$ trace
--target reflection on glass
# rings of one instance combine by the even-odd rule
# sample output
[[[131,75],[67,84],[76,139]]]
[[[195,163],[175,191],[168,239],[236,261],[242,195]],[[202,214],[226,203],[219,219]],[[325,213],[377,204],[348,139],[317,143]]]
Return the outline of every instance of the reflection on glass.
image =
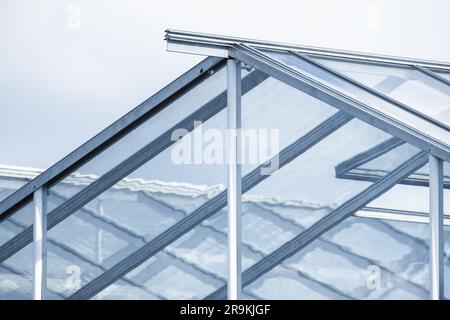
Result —
[[[337,112],[336,109],[304,93],[273,78],[269,78],[247,94],[242,97],[242,121],[243,137],[249,137],[253,133],[257,139],[244,139],[242,143],[244,159],[243,172],[244,175],[256,167],[256,163],[250,163],[248,154],[258,155],[258,164],[261,164],[270,159],[270,157],[304,135],[318,125]],[[265,131],[268,137],[271,132],[277,131],[279,139],[278,144],[279,150],[274,153],[264,150]],[[269,138],[266,145],[270,144]]]
[[[34,220],[34,206],[32,201],[25,206],[20,209],[13,215],[9,217],[0,223],[0,245],[2,245],[13,238],[21,232],[26,228],[32,225]]]
[[[429,282],[428,271],[428,225],[352,217],[344,221],[276,268],[264,275],[244,290],[257,295],[263,299],[427,299]]]

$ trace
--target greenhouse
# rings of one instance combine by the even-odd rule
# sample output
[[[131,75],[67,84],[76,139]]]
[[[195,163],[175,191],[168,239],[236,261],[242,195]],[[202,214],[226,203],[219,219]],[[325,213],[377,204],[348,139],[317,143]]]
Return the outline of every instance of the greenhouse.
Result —
[[[206,56],[201,62],[48,169],[0,166],[0,299],[250,299],[444,299],[450,296],[450,281],[445,276],[450,264],[450,175],[450,63],[385,56],[172,30],[167,30],[165,39],[169,51]]]

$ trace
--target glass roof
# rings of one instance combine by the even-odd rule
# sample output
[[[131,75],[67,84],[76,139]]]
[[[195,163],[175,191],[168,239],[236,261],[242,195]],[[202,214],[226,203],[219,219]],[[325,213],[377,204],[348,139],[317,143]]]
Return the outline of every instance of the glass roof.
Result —
[[[416,66],[406,61],[399,63],[320,54],[314,49],[296,51],[238,42],[226,45],[231,57],[241,61],[243,153],[242,176],[242,239],[243,299],[421,299],[429,296],[428,223],[392,221],[386,214],[396,212],[427,218],[429,171],[427,154],[430,150],[448,161],[450,157],[450,73],[429,63]],[[213,138],[227,136],[227,78],[226,59],[209,57],[47,171],[28,168],[0,167],[0,299],[31,299],[33,290],[33,190],[43,187],[48,191],[48,299],[197,299],[226,298],[227,268],[227,164],[222,161],[209,163],[190,154],[190,162],[176,163],[173,151],[193,143],[207,131],[211,135],[199,149],[204,152]],[[255,133],[276,133],[278,148],[264,153],[251,137]],[[450,189],[450,166],[445,162],[443,177],[444,189]],[[262,173],[276,156],[278,168],[270,174]],[[214,155],[227,155],[225,139]],[[408,194],[417,197],[406,205],[402,201]],[[258,161],[246,159],[257,153]],[[184,134],[172,138],[181,129]]]
[[[398,101],[423,115],[448,127],[450,126],[450,86],[423,73],[413,67],[396,67],[391,65],[367,64],[352,62],[319,58],[315,59],[321,63],[350,77],[355,80],[364,84]]]
[[[333,72],[327,69],[321,68],[311,62],[291,53],[279,53],[267,52],[267,55],[308,77],[336,91],[354,99],[374,110],[399,121],[409,127],[414,128],[425,134],[430,136],[447,146],[450,139],[450,131],[448,127],[448,123],[445,119],[445,115],[448,111],[443,102],[448,90],[439,93],[440,101],[434,103],[439,106],[438,111],[434,105],[430,112],[417,100],[416,105],[422,105],[420,110],[410,104],[404,107],[388,99],[383,98],[367,90],[351,81],[338,76]],[[435,96],[429,94],[426,90],[421,90],[419,95],[422,101],[424,97],[431,101],[435,100],[436,90],[434,92]],[[373,89],[378,90],[382,90],[386,83],[378,81]],[[441,86],[448,89],[446,84]],[[434,78],[429,80],[434,83]],[[380,84],[380,88],[376,87]],[[443,123],[444,127],[440,127]]]

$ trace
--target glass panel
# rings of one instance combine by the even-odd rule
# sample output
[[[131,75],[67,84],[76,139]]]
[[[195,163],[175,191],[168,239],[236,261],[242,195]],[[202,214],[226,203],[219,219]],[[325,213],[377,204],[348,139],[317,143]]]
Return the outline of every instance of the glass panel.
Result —
[[[25,168],[2,165],[0,167],[0,202],[7,198],[10,195],[34,178],[41,172],[40,170]]]
[[[226,248],[227,242],[225,225],[225,230],[218,229],[209,222],[215,219],[211,218],[204,223],[177,240],[171,245],[129,273],[120,281],[107,288],[95,297],[103,299],[108,292],[125,280],[137,283],[160,299],[200,299],[212,291],[219,288],[225,283],[227,254]],[[226,209],[224,209],[218,214],[225,215]],[[143,297],[137,294],[136,298],[140,299]]]
[[[374,182],[340,179],[335,177],[335,167],[341,162],[390,138],[387,134],[355,119],[326,138],[313,148],[247,193],[245,197],[250,202],[256,202],[256,208],[247,214],[248,218],[243,220],[243,241],[249,243],[251,247],[261,253],[260,259],[277,249],[297,235],[307,230],[320,219],[325,217],[347,201],[370,186]],[[349,296],[316,280],[288,262],[284,262],[247,288],[245,292],[263,299],[296,299],[345,298]],[[406,160],[400,155],[397,159],[392,158],[393,169],[397,167]],[[411,152],[412,157],[421,150],[411,147],[416,152]],[[385,176],[389,171],[380,176]],[[336,276],[340,275],[339,271]]]
[[[432,70],[430,70],[436,73],[442,77],[450,81],[450,72],[443,72]]]
[[[306,62],[291,54],[273,53],[266,53],[272,57],[307,76],[325,85],[359,101],[390,117],[392,117],[408,126],[416,128],[420,132],[425,133],[436,139],[442,141],[445,145],[450,139],[450,131],[439,127],[428,121],[421,121],[418,117],[411,113],[369,93],[364,90],[352,85],[348,81],[337,78],[327,71],[318,68],[307,62]]]
[[[0,245],[3,245],[14,237],[27,227],[31,226],[34,220],[34,206],[33,202],[27,203],[27,205],[20,209],[13,215],[9,217],[0,223]]]
[[[436,120],[450,126],[450,86],[447,85],[431,77],[412,67],[404,67],[374,64],[344,61],[340,60],[320,58],[314,58],[318,61],[370,87],[391,97],[404,104],[413,108],[421,113],[429,116]]]
[[[169,149],[154,160],[142,167],[88,204],[48,232],[49,243],[48,252],[48,284],[50,293],[56,298],[66,297],[78,289],[81,285],[90,281],[132,251],[184,216],[184,210],[190,211],[189,206],[194,207],[198,206],[214,193],[223,188],[222,174],[215,173],[198,178],[183,172],[183,165],[178,166],[170,162],[170,169],[161,165],[171,160]],[[131,155],[165,131],[218,95],[226,90],[226,70],[222,69],[172,103],[165,109],[138,127],[85,165],[52,188],[48,198],[48,212],[52,210],[94,181],[101,175]],[[33,202],[29,204],[0,225],[2,245],[33,223]],[[27,279],[31,279],[32,271],[32,243],[2,263],[2,272],[16,273]],[[180,193],[172,208],[159,204],[160,198],[164,198],[170,189]],[[6,290],[10,291],[11,296],[20,294],[8,288],[8,283],[4,283]],[[217,164],[211,172],[221,168]],[[154,192],[154,197],[149,197],[148,192]],[[29,291],[26,298],[32,298]],[[223,111],[220,118],[225,119]],[[170,181],[179,181],[178,185]]]
[[[243,196],[242,212],[243,216],[243,268],[248,268],[310,226],[319,219],[327,215],[335,208],[358,193],[370,186],[372,182],[342,180],[335,177],[334,167],[342,161],[389,138],[389,135],[358,120],[352,120],[313,147],[301,156],[259,184]],[[226,208],[219,213],[208,219],[204,223],[188,233],[117,282],[97,295],[95,299],[105,299],[114,298],[114,293],[125,285],[121,281],[129,280],[140,284],[153,295],[162,299],[199,299],[213,292],[226,283]],[[275,117],[271,127],[290,131],[289,125],[297,124],[296,120],[283,119],[277,122]],[[264,123],[266,117],[273,117],[270,112],[253,112],[254,123]],[[246,291],[247,296],[256,299],[263,297],[253,292]],[[247,112],[247,104],[243,104],[243,113]],[[248,122],[244,122],[244,129],[248,128]],[[279,112],[288,110],[273,108]],[[297,126],[301,133],[303,126]],[[136,298],[143,297],[137,294]]]
[[[34,169],[17,167],[7,166],[0,166],[0,202],[38,175],[42,171]],[[32,203],[28,203],[27,205],[17,210],[15,214],[2,221],[0,224],[0,246],[7,242],[20,232],[22,229],[31,225],[33,221],[33,209],[34,207]]]
[[[269,78],[256,88],[242,97],[242,130],[243,140],[242,144],[243,152],[243,175],[249,172],[257,166],[267,161],[279,151],[283,149],[301,137],[337,112],[336,109],[304,93],[273,78]],[[270,145],[273,140],[272,137],[278,137],[278,150],[271,150]],[[250,153],[257,156],[255,160],[249,157]]]
[[[224,285],[226,280],[227,243],[226,232],[226,207],[216,214],[166,248],[163,252],[159,253],[96,296],[95,299],[114,299],[114,293],[124,287],[123,281],[132,281],[139,284],[156,297],[162,299],[200,299]],[[255,130],[257,141],[250,140],[243,144],[243,153],[247,155],[251,152],[258,152],[261,130],[279,130],[279,144],[282,149],[334,114],[336,110],[276,80],[269,78],[243,97],[242,108],[243,130]],[[224,130],[226,124],[225,109],[223,116],[219,114],[206,123],[205,131],[209,128]],[[250,245],[243,249],[243,263],[246,267],[261,258]],[[250,163],[249,158],[244,158],[243,167],[244,175],[269,158],[271,154],[264,152],[262,157],[257,159],[256,163]],[[193,175],[201,177],[218,174],[213,172],[206,166],[200,166],[186,165],[186,171],[196,171]],[[245,221],[250,221],[255,217],[252,211],[256,209],[254,204],[246,201],[241,205]],[[168,191],[165,198],[160,201],[165,204],[169,201],[180,202],[180,196]],[[144,298],[143,293],[134,292],[137,299]],[[192,206],[187,207],[187,203],[182,205],[187,209],[194,210]],[[250,299],[256,298],[247,294],[246,297]],[[261,100],[261,95],[268,96]],[[225,181],[226,175],[221,178]]]
[[[63,180],[52,188],[58,191],[62,187],[63,191],[68,198],[96,180],[102,175],[135,153],[167,130],[214,98],[218,95],[226,90],[226,69],[222,68],[204,81],[178,98],[157,114],[142,124],[81,167],[75,173]],[[74,178],[78,183],[78,188],[72,188]]]
[[[55,273],[48,276],[54,279],[54,290],[65,297],[70,295],[99,275],[109,269],[152,240],[158,235],[191,213],[224,189],[226,174],[226,166],[222,158],[216,163],[204,163],[205,159],[197,159],[196,149],[200,147],[201,156],[205,156],[208,145],[206,139],[207,133],[214,129],[218,137],[225,137],[226,117],[226,110],[223,110],[199,126],[172,147],[167,149],[93,200],[49,231],[48,237],[66,248],[72,255],[66,259],[73,263],[66,266],[72,270],[67,272],[71,276],[78,277],[77,281],[67,282],[68,275],[61,277],[58,269],[60,257],[49,258],[48,263],[54,266]],[[112,289],[96,298],[112,299],[122,292],[126,286],[135,288],[131,291],[134,297],[148,298],[156,295],[132,279],[125,278]],[[74,176],[68,191],[63,188],[53,188],[50,197],[55,201],[65,201],[79,184]],[[190,152],[181,152],[186,157],[178,164],[179,149],[186,146],[186,142]],[[83,182],[84,176],[78,176],[79,182]],[[84,260],[83,264],[71,261]],[[249,73],[243,72],[244,77]]]
[[[104,209],[106,216],[112,211],[120,217],[124,217],[123,213],[131,210],[132,202],[145,199],[145,187],[151,188],[155,186],[162,190],[172,187],[169,180],[165,186],[160,186],[157,181],[151,181],[147,184],[139,178],[156,180],[159,174],[142,175],[138,172],[120,182],[107,193],[90,203],[62,224],[49,232],[49,251],[48,260],[49,266],[48,279],[49,291],[57,298],[66,297],[83,283],[91,280],[106,269],[101,263],[103,259],[111,258],[115,254],[121,253],[141,239],[117,231],[114,225],[115,221],[101,216]],[[52,210],[93,182],[100,176],[133,154],[169,128],[226,90],[226,69],[221,69],[174,101],[166,108],[142,124],[87,163],[74,173],[51,188],[48,200],[48,212]],[[32,224],[33,220],[33,203],[30,203],[0,224],[0,245],[10,240]],[[29,245],[5,261],[0,267],[30,280],[32,273],[32,244]],[[102,196],[108,198],[118,189],[127,189],[134,190],[135,186],[138,190],[128,200],[129,207],[117,196],[113,201],[105,203],[105,209],[101,205]],[[24,179],[29,177],[23,172],[15,172],[5,186],[5,179],[1,179],[4,194],[9,192],[7,188],[18,188],[25,183]],[[200,199],[206,192],[200,188],[193,190],[185,185],[186,193],[185,199],[192,198],[196,192]],[[13,296],[19,294],[8,287],[6,282],[5,287]],[[148,165],[147,172],[162,173],[162,170],[150,169]],[[167,226],[173,219],[161,224],[159,228]],[[133,218],[137,225],[142,216]],[[31,298],[31,291],[27,293],[27,298]],[[140,192],[141,182],[145,186]],[[157,234],[154,230],[149,234]],[[160,230],[156,224],[154,228]],[[101,243],[100,249],[97,243]],[[114,210],[107,207],[112,206]]]
[[[397,185],[367,206],[368,211],[373,212],[379,212],[393,214],[413,214],[428,215],[429,207],[429,191],[428,189],[429,171],[428,163]],[[386,152],[375,158],[364,163],[358,162],[363,154],[368,159],[374,155],[373,150],[366,150],[356,158],[350,158],[345,163],[345,170],[340,170],[339,175],[342,179],[361,180],[369,180],[380,176],[394,169],[398,159],[405,161],[409,158],[416,152],[417,149],[407,144],[403,144]],[[450,165],[444,162],[444,197],[450,196]],[[450,208],[448,204],[444,204],[444,214],[450,214]],[[403,200],[408,198],[408,202]]]
[[[363,170],[381,171],[388,172],[392,171],[398,165],[399,161],[405,162],[413,156],[413,155],[417,153],[417,148],[409,144],[405,143],[390,151],[385,153],[378,157],[358,167]]]
[[[370,208],[377,208],[382,210],[395,211],[392,213],[419,213],[427,215],[429,214],[429,192],[428,187],[419,186],[403,185],[398,184],[382,196],[372,202],[367,206]],[[450,204],[444,201],[444,214],[450,217]],[[450,190],[444,188],[444,199],[448,199],[450,196]]]
[[[170,103],[168,106],[154,116],[143,123],[95,157],[82,166],[74,173],[64,179],[51,188],[65,193],[66,197],[72,196],[79,191],[96,180],[102,175],[132,155],[157,137],[166,130],[174,125],[226,90],[226,69],[222,68],[178,98]],[[0,201],[7,196],[0,195]],[[74,180],[78,184],[74,188]],[[8,192],[4,191],[5,195],[9,195]]]
[[[15,270],[11,268],[1,265],[0,268],[0,300],[28,300],[32,299],[33,289],[33,285],[31,277],[23,275]]]
[[[379,150],[366,150],[357,157],[348,159],[345,163],[344,169],[340,169],[339,173],[342,178],[353,179],[369,179],[378,175],[383,172],[389,171],[393,169],[396,161],[400,157],[406,160],[413,154],[416,152],[416,148],[407,144],[403,144],[392,149],[385,149],[385,152],[374,158]],[[428,172],[428,164],[427,164],[406,179],[401,182],[404,184],[419,186],[428,186],[428,181],[429,177]],[[444,164],[444,188],[449,189],[450,187],[450,166]],[[363,155],[366,159],[366,162],[360,162]],[[380,144],[385,146],[387,141]]]
[[[20,267],[28,263],[31,267],[33,254],[30,248],[24,256],[13,256],[0,264],[0,300],[5,299],[32,299],[33,289],[32,277],[33,273],[32,267],[26,269]],[[0,246],[5,244],[19,234],[26,228],[32,225],[34,218],[34,206],[33,202],[27,203],[27,205],[20,209],[13,215],[9,217],[0,223]],[[16,172],[15,176],[19,179],[20,175]],[[27,260],[26,263],[22,261]]]
[[[429,281],[428,270],[428,225],[363,218],[351,217],[338,225],[313,242],[305,248],[253,283],[245,290],[264,299],[427,299]]]
[[[48,277],[49,299],[66,298],[97,277],[119,263],[225,190],[227,173],[225,160],[226,110],[222,110],[171,147],[165,150],[51,229],[48,234]],[[419,226],[357,217],[353,216],[250,285],[244,292],[247,299],[312,298],[419,298],[427,289],[426,260],[420,260],[426,249],[425,232]],[[243,195],[242,213],[243,247],[243,269],[247,269],[358,194],[421,150],[406,144],[363,165],[363,169],[378,172],[372,181],[336,178],[336,166],[360,153],[389,139],[390,135],[358,120],[354,119],[313,146],[296,159]],[[98,294],[93,299],[201,299],[224,285],[226,281],[227,241],[226,207],[215,214]],[[258,154],[256,164],[244,159],[243,175],[273,156],[274,151],[260,153],[260,142],[269,139],[263,131],[279,130],[279,147],[283,149],[336,113],[335,109],[314,98],[269,77],[243,97],[243,130],[254,130],[257,139],[251,143],[244,143],[242,152],[246,155]],[[159,135],[163,131],[202,105],[197,99],[208,101],[224,88],[225,76],[218,80],[223,86],[208,98],[209,92],[204,95],[198,93],[177,106],[186,114],[167,115],[168,119],[151,118],[159,123],[136,135],[136,142],[124,138],[124,153],[95,158],[92,163],[105,161],[103,166],[72,174],[50,190],[48,208],[53,210],[114,166]],[[0,265],[0,297],[31,298],[32,243]],[[32,224],[33,205],[29,204],[0,225],[0,246]],[[213,138],[221,137],[223,143],[213,152],[219,152],[218,162],[206,163],[204,158]],[[380,271],[380,279],[365,275],[372,267]],[[190,146],[189,152],[183,149],[184,163],[176,163],[182,147]],[[200,150],[202,158],[197,160],[195,150]],[[396,193],[396,199],[404,199],[405,195]],[[376,290],[369,289],[374,282]],[[104,152],[114,149],[120,142]]]
[[[362,181],[353,181],[335,178],[335,166],[345,159],[350,158],[366,149],[376,145],[390,137],[389,135],[356,119],[354,119],[318,144],[300,158],[294,161],[249,192],[249,195],[271,197],[282,200],[294,200],[316,207],[332,207],[349,199],[355,191],[360,191],[367,187],[370,183]]]
[[[428,181],[429,177],[427,164],[412,175],[408,177],[408,181],[397,185],[377,199],[372,202],[367,206],[370,208],[376,208],[381,210],[385,209],[394,213],[420,213],[428,215],[429,211],[429,196]],[[450,215],[450,204],[444,202],[444,212],[446,215]],[[444,163],[444,175],[449,173],[450,166],[446,163]],[[444,197],[450,197],[450,191],[447,187],[444,191]],[[399,153],[400,149],[391,151],[393,152],[404,155],[407,153]],[[367,163],[361,167],[369,167],[371,163]],[[443,180],[448,182],[448,176]],[[381,164],[381,159],[380,161],[375,161]],[[404,200],[408,198],[408,202]]]

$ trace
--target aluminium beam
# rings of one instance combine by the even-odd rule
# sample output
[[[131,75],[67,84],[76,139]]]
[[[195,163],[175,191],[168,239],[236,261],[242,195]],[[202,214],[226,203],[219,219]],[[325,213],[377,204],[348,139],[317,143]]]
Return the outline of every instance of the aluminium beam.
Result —
[[[288,258],[297,253],[325,233],[352,215],[357,211],[390,189],[407,176],[427,163],[428,159],[426,152],[423,151],[418,154],[407,161],[383,178],[349,200],[291,240],[286,243],[279,248],[256,263],[244,272],[242,278],[244,288],[277,266]],[[225,298],[227,288],[224,286],[204,298],[210,300],[217,300]]]
[[[110,188],[115,184],[166,149],[174,143],[172,140],[172,133],[177,129],[182,128],[192,131],[196,121],[205,121],[213,116],[225,108],[227,104],[227,93],[226,90],[220,94],[165,132],[131,156],[86,187],[55,209],[48,213],[48,229],[52,228],[86,204]],[[0,248],[0,263],[4,261],[23,248],[32,241],[32,227],[28,228],[5,243]],[[249,74],[243,79],[242,92],[244,94],[248,92],[265,80],[268,76],[256,70]]]
[[[376,107],[367,105],[355,99],[306,76],[301,73],[254,49],[244,45],[235,45],[229,51],[231,57],[267,74],[276,79],[341,110],[353,116],[409,143],[423,150],[429,150],[434,154],[444,160],[450,161],[450,132],[407,111],[396,107],[392,105],[392,109],[398,114],[395,117],[386,110],[381,111]]]
[[[430,153],[429,155],[429,171],[430,177],[429,190],[430,212],[430,295],[430,299],[435,300],[439,300],[444,299],[444,235],[443,222],[444,218],[443,197],[443,161]]]
[[[228,131],[227,148],[228,161],[227,165],[228,169],[227,190],[227,216],[228,226],[227,230],[228,250],[228,300],[239,300],[241,296],[241,198],[242,188],[241,183],[242,179],[241,174],[241,133],[242,123],[241,100],[241,66],[239,62],[230,58],[227,62],[227,99],[228,103],[227,110],[227,127]]]
[[[104,273],[74,293],[69,299],[88,299],[94,296],[121,278],[175,241],[207,219],[224,208],[227,204],[227,191],[225,190],[207,202],[202,205],[193,212],[156,237],[144,246]],[[299,139],[282,150],[279,155],[279,169],[292,161],[351,120],[353,118],[342,112],[338,112]],[[264,169],[272,165],[269,162],[258,167],[246,175],[242,181],[242,193],[246,192],[270,176],[265,173]]]
[[[166,107],[169,103],[189,90],[196,85],[210,76],[211,71],[215,71],[223,67],[226,60],[214,57],[209,57],[198,64],[125,115],[75,150],[31,181],[0,202],[0,222],[4,220],[31,201],[35,190],[45,186],[47,189],[73,172],[118,140],[134,129],[140,124],[153,116]]]

